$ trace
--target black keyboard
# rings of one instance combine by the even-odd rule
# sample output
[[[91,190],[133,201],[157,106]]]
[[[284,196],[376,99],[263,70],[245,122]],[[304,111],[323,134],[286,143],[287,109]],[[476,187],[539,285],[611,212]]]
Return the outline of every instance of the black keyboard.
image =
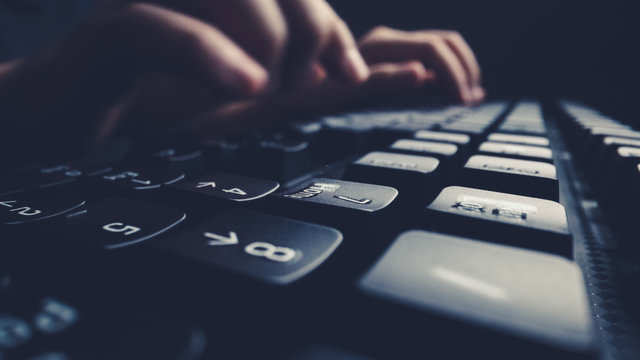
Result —
[[[640,359],[639,292],[640,281],[636,199],[640,201],[640,131],[578,103],[491,102],[472,108],[456,106],[391,108],[339,114],[291,124],[267,133],[256,133],[205,142],[181,141],[149,145],[122,141],[101,152],[69,161],[30,164],[5,172],[0,181],[0,360],[137,359],[407,359],[481,358]]]

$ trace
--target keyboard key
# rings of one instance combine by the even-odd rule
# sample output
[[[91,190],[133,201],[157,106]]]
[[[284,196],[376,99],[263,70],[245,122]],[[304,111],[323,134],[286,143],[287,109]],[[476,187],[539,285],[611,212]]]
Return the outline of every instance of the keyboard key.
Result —
[[[341,117],[328,117],[323,119],[323,129],[315,138],[312,148],[312,155],[314,159],[319,162],[329,162],[334,161],[354,153],[364,150],[371,135],[377,126],[371,122],[351,119],[347,116]],[[335,145],[340,143],[340,147]]]
[[[186,195],[200,199],[207,198],[222,199],[241,202],[256,200],[264,197],[273,192],[279,188],[279,182],[222,172],[214,172],[197,178],[178,182],[169,186],[169,189],[176,191],[182,195]]]
[[[458,150],[458,146],[453,144],[440,142],[406,139],[401,139],[396,141],[390,146],[390,150],[415,155],[419,155],[432,156],[438,158],[446,166],[451,167],[454,165],[460,154]]]
[[[79,179],[94,177],[111,171],[111,167],[107,165],[101,164],[63,163],[44,167],[40,167],[30,170],[21,172],[8,177],[0,181],[0,194],[11,194],[20,192],[26,190],[43,189],[72,184]]]
[[[184,178],[184,173],[174,170],[169,169],[147,168],[130,167],[130,168],[112,171],[99,177],[101,183],[106,185],[113,186],[127,190],[148,190],[157,189],[164,185],[172,184]]]
[[[53,196],[49,195],[30,198],[7,196],[0,198],[0,224],[9,225],[16,225],[30,223],[49,219],[69,213],[85,204],[85,200],[73,195],[66,196],[62,195],[57,195]]]
[[[443,354],[452,357],[460,352],[471,356],[477,351],[476,345],[496,354],[507,354],[513,351],[517,352],[516,357],[537,358],[572,358],[577,355],[590,356],[595,351],[590,313],[581,271],[576,264],[556,256],[431,232],[409,231],[400,235],[389,249],[361,280],[360,288],[369,294],[434,316],[419,325],[434,328],[430,340],[433,345],[431,354],[437,359]],[[451,334],[456,338],[445,338],[440,341],[445,345],[442,354],[436,351],[440,333]],[[439,331],[440,326],[455,327],[451,332]],[[498,333],[496,337],[484,337],[489,329]],[[534,344],[529,348],[516,339],[523,339]],[[401,334],[402,328],[394,328],[393,334]],[[484,344],[485,338],[495,342]],[[450,348],[452,344],[458,345],[457,349]]]
[[[280,133],[275,135],[256,140],[247,146],[240,148],[232,166],[234,172],[242,173],[247,175],[270,179],[281,182],[286,182],[304,174],[312,170],[315,166],[311,159],[310,143],[302,138],[295,138],[291,136],[286,137]]]
[[[145,152],[141,154],[137,155],[137,159],[134,159],[135,162],[150,167],[156,167],[165,169],[169,169],[190,174],[196,173],[202,170],[205,165],[205,160],[201,149],[190,147],[164,147]]]
[[[415,133],[415,138],[421,140],[438,141],[455,144],[459,146],[463,146],[469,144],[471,140],[470,136],[465,134],[425,130],[420,130]]]
[[[442,180],[438,170],[440,161],[433,157],[390,153],[386,152],[371,152],[348,166],[345,177],[350,180],[390,186],[400,190],[401,197],[406,192],[408,198],[405,200],[423,201],[429,195],[435,195],[434,191],[439,191]]]
[[[296,219],[336,227],[347,237],[376,239],[365,249],[360,249],[360,259],[354,259],[353,268],[357,267],[355,263],[374,253],[377,246],[382,246],[387,238],[387,233],[393,232],[402,222],[396,200],[399,191],[392,187],[347,181],[324,178],[313,178],[289,189],[281,191],[271,196],[267,205],[269,210],[279,215]],[[348,246],[355,246],[354,242]],[[348,252],[352,249],[347,246]]]
[[[88,207],[86,212],[75,214],[67,219],[67,227],[71,237],[84,244],[103,247],[107,249],[114,249],[123,247],[147,240],[162,234],[175,226],[185,219],[186,215],[183,211],[150,204],[135,200],[117,197],[103,200]]]
[[[298,186],[293,189],[284,191],[274,195],[275,197],[295,201],[299,201],[326,206],[331,208],[335,207],[352,209],[365,212],[376,212],[383,209],[393,202],[399,192],[395,189],[390,187],[330,179],[322,178],[315,178]]]
[[[427,208],[431,219],[426,223],[444,231],[466,236],[480,237],[484,240],[558,254],[571,259],[573,255],[571,234],[569,230],[565,209],[561,204],[552,201],[522,196],[458,186],[451,186],[442,190],[438,196]]]
[[[178,253],[191,259],[195,259],[217,267],[245,274],[266,282],[283,285],[293,282],[313,271],[327,259],[342,241],[342,233],[332,228],[241,209],[228,211],[201,225],[188,231],[160,241],[156,245],[166,250]]]
[[[487,138],[488,141],[493,142],[499,142],[520,144],[527,145],[542,146],[549,147],[549,139],[545,137],[537,136],[518,135],[514,134],[498,133],[491,133]]]
[[[457,180],[458,184],[466,186],[489,190],[499,191],[514,194],[542,198],[555,201],[559,201],[559,186],[555,166],[544,162],[480,155],[475,155],[469,158]]]
[[[241,141],[211,139],[202,142],[200,146],[203,150],[204,156],[208,166],[216,170],[229,170],[238,151],[242,145]]]
[[[519,158],[524,160],[543,161],[553,162],[553,156],[552,152],[549,148],[538,146],[492,142],[483,142],[479,147],[478,151],[490,155],[501,154],[516,158]]]

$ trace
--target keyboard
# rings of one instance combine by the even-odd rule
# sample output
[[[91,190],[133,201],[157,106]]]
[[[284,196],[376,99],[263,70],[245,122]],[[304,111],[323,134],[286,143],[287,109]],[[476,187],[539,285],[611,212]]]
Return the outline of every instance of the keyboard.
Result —
[[[62,360],[79,359],[435,359],[475,357],[513,359],[640,359],[639,266],[635,201],[640,199],[640,130],[575,101],[541,102],[525,100],[516,102],[491,102],[474,107],[417,105],[376,108],[307,119],[268,131],[198,142],[183,140],[149,144],[118,139],[101,151],[69,159],[28,164],[4,172],[0,180],[0,359]]]

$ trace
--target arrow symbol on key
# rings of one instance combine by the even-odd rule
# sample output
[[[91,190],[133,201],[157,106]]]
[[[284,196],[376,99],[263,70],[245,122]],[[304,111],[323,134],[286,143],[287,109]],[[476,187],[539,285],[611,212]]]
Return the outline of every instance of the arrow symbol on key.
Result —
[[[238,243],[238,239],[236,233],[234,232],[229,232],[229,236],[227,237],[220,235],[208,232],[204,232],[204,236],[208,238],[213,239],[208,242],[208,244],[212,246],[221,245],[233,245]]]
[[[201,188],[211,186],[213,188],[217,187],[215,182],[201,182],[196,185],[197,188]]]

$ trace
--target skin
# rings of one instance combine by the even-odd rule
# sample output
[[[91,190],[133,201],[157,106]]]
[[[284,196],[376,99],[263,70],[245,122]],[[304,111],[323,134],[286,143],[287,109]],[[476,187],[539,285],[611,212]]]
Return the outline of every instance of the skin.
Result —
[[[484,99],[479,66],[470,48],[458,33],[438,30],[408,32],[382,27],[376,28],[356,41],[347,26],[324,0],[157,0],[146,2],[112,0],[101,3],[95,11],[70,34],[33,57],[0,64],[0,117],[12,122],[12,126],[25,132],[60,133],[56,138],[59,143],[93,146],[108,138],[116,131],[137,131],[149,136],[161,136],[178,132],[195,133],[202,137],[221,136],[239,131],[270,126],[296,117],[338,108],[350,102],[388,93],[415,92],[429,85],[445,89],[462,103],[475,104]]]

